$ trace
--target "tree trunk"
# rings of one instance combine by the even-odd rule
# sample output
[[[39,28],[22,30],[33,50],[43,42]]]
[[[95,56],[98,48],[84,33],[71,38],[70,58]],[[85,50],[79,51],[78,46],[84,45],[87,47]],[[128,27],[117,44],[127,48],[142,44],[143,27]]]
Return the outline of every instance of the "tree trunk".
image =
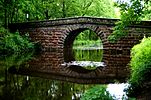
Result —
[[[65,5],[65,1],[63,0],[62,3],[62,12],[63,16],[61,17],[65,18],[66,16]]]

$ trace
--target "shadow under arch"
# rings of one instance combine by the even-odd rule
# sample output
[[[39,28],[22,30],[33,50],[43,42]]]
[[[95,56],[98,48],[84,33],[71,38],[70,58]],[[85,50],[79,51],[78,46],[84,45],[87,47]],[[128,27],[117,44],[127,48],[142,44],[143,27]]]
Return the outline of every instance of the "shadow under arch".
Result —
[[[76,60],[75,59],[74,55],[73,54],[73,44],[77,36],[82,32],[86,30],[89,30],[94,32],[95,34],[96,32],[96,36],[102,41],[102,48],[104,43],[103,42],[104,40],[102,39],[105,39],[104,35],[102,31],[97,31],[96,29],[84,28],[79,28],[74,30],[73,30],[69,32],[68,33],[65,39],[64,44],[64,58],[65,62],[68,62]]]

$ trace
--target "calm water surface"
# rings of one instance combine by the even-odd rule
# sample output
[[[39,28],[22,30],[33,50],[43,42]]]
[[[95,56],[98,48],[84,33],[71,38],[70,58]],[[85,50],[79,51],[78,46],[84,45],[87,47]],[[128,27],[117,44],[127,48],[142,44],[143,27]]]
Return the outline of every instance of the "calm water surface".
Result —
[[[94,49],[89,50],[89,49],[80,50],[82,49],[75,49],[72,51],[69,50],[67,51],[60,50],[48,52],[42,52],[39,54],[33,56],[33,53],[27,54],[16,54],[8,56],[1,56],[0,61],[0,100],[79,100],[85,92],[91,89],[96,86],[100,86],[102,85],[106,87],[106,90],[118,100],[124,95],[123,89],[127,86],[126,82],[129,75],[129,70],[127,64],[129,57],[125,55],[121,55],[115,56],[112,52],[109,54],[110,50]],[[126,96],[123,97],[127,98]]]

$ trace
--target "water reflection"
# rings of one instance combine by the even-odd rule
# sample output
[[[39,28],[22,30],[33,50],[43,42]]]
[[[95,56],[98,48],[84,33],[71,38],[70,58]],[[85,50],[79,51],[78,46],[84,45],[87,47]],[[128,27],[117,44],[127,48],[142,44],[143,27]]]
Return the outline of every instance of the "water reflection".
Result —
[[[85,85],[79,85],[71,83],[58,81],[51,80],[39,78],[26,76],[14,75],[9,75],[7,86],[5,86],[1,87],[1,91],[0,98],[2,100],[71,100],[71,98],[76,98],[73,100],[78,100],[81,96],[81,94],[83,94],[85,90],[89,88],[91,86]]]
[[[101,48],[92,48],[94,49],[91,48],[87,49],[89,48],[85,49],[80,49],[76,48],[78,49],[73,49],[73,54],[71,55],[74,55],[75,61],[89,61],[102,62],[103,54],[103,49]]]
[[[60,79],[61,80],[82,83],[112,83],[116,81],[123,82],[125,81],[125,78],[127,78],[129,70],[124,66],[121,66],[125,64],[118,58],[117,62],[116,59],[112,60],[108,60],[108,62],[105,62],[105,60],[101,60],[106,64],[105,68],[99,67],[92,71],[87,71],[87,69],[85,69],[85,70],[80,67],[71,66],[71,67],[61,65],[65,62],[62,51],[56,51],[54,52],[44,52],[42,53],[38,56],[28,62],[28,65],[25,64],[18,68],[19,69],[11,68],[15,73],[22,74],[28,74],[41,77],[56,79]],[[69,58],[71,57],[69,56],[68,56]],[[115,61],[114,62],[114,63],[111,62]],[[17,70],[17,72],[14,71]],[[27,66],[29,67],[26,67]],[[39,74],[40,73],[42,74]]]
[[[105,84],[117,82],[125,82],[127,77],[129,74],[129,70],[126,66],[129,58],[127,55],[117,55],[109,54],[110,50],[105,50],[105,52],[100,51],[96,51],[92,53],[91,54],[91,50],[89,51],[80,51],[85,58],[80,58],[81,55],[76,56],[73,56],[73,52],[68,52],[61,50],[56,50],[58,51],[47,52],[43,52],[40,54],[33,57],[29,56],[25,57],[27,59],[21,60],[21,55],[14,57],[10,58],[12,59],[11,61],[5,58],[5,60],[1,60],[0,63],[1,73],[2,75],[0,89],[0,99],[4,100],[25,100],[23,99],[35,100],[39,99],[40,100],[61,100],[72,100],[70,99],[78,100],[84,92],[88,89],[92,87],[96,84]],[[106,65],[104,66],[98,67],[92,70],[81,67],[81,65],[77,66],[73,66],[65,65],[63,64],[69,62],[78,60],[81,61],[89,59],[88,61],[102,62]],[[66,52],[67,56],[66,57],[64,52]],[[97,55],[101,52],[101,55]],[[89,56],[84,56],[87,55]],[[68,83],[71,82],[73,83]],[[85,85],[88,84],[90,85]]]

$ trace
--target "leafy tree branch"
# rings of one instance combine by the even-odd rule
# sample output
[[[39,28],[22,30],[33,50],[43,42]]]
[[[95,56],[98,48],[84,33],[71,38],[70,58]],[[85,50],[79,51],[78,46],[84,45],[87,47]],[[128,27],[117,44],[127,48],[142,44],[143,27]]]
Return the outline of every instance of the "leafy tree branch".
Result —
[[[145,1],[139,0],[131,0],[131,2],[130,3],[118,1],[115,5],[120,8],[121,13],[121,17],[119,22],[117,22],[115,28],[114,26],[113,32],[108,38],[110,42],[115,42],[117,41],[122,37],[126,36],[128,33],[127,27],[130,25],[137,24],[141,19],[142,21],[143,16],[147,13],[144,12],[151,10],[147,8],[149,1],[150,0]]]

